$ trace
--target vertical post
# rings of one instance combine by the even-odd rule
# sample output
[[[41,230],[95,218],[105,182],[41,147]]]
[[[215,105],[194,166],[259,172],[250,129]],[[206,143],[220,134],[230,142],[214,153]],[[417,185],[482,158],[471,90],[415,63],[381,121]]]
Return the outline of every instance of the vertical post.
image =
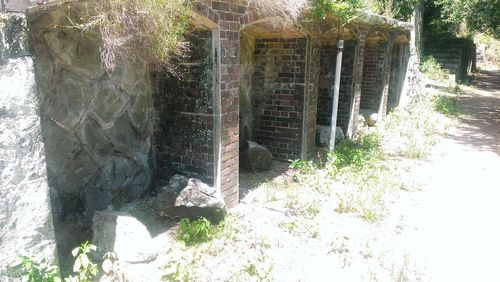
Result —
[[[334,83],[333,104],[332,108],[331,127],[329,147],[330,151],[334,150],[335,146],[336,127],[337,123],[338,102],[339,98],[340,82],[341,75],[342,57],[343,53],[344,41],[342,40],[338,40],[337,45],[337,51],[336,66]]]

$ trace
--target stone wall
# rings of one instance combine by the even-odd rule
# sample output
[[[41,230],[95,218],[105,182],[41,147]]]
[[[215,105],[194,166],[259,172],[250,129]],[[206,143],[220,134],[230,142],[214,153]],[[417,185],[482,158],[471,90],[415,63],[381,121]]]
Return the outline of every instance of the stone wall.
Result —
[[[17,14],[0,13],[0,251],[0,281],[9,281],[5,276],[6,267],[21,255],[33,256],[38,255],[45,257],[49,262],[53,262],[56,257],[55,238],[53,226],[45,159],[44,145],[42,139],[37,95],[33,63],[33,59],[29,53],[28,33],[24,16]]]
[[[281,160],[296,159],[301,158],[302,142],[302,126],[305,89],[306,38],[275,38],[273,39],[256,39],[254,55],[254,72],[252,80],[252,84],[254,115],[254,124],[253,133],[255,141],[269,149],[275,158]]]
[[[105,73],[101,66],[99,50],[99,35],[91,32],[82,33],[81,31],[64,27],[69,25],[66,16],[68,12],[60,8],[35,11],[28,15],[28,21],[32,34],[33,51],[36,59],[35,66],[38,88],[42,135],[45,145],[47,172],[49,180],[54,221],[58,238],[58,250],[61,256],[69,254],[74,245],[89,239],[83,230],[73,230],[75,236],[62,236],[77,221],[76,226],[89,226],[94,210],[103,210],[111,206],[118,208],[123,204],[141,197],[150,190],[152,179],[151,142],[152,127],[151,122],[151,98],[148,67],[144,62],[132,62],[126,66],[118,67],[113,73]],[[71,15],[78,18],[86,9],[82,6],[71,6],[65,5],[63,9],[71,9]]]
[[[166,73],[157,72],[153,74],[154,85],[153,92],[155,115],[155,136],[154,140],[156,164],[156,180],[166,181],[174,174],[183,174],[200,179],[210,185],[214,185],[214,87],[213,83],[214,67],[212,36],[212,31],[203,27],[197,27],[197,29],[190,32],[188,40],[193,47],[185,60],[179,63],[180,78]]]
[[[387,110],[389,111],[397,107],[399,104],[400,97],[405,76],[406,76],[407,64],[408,55],[407,57],[408,48],[407,44],[395,44],[393,49],[392,56],[391,61],[392,59],[391,69],[388,100],[388,105]]]
[[[332,91],[335,72],[337,49],[335,45],[323,44],[321,48],[321,65],[318,108],[317,123],[321,125],[331,125],[332,102],[333,103]],[[354,57],[356,41],[346,41],[344,44],[344,48],[342,61],[341,80],[340,84],[338,109],[337,124],[340,127],[346,132],[349,124],[351,109],[353,87]]]
[[[362,110],[370,110],[373,112],[378,112],[382,96],[383,87],[384,61],[386,53],[386,44],[370,44],[366,46],[364,58],[363,78],[362,86],[360,106]]]

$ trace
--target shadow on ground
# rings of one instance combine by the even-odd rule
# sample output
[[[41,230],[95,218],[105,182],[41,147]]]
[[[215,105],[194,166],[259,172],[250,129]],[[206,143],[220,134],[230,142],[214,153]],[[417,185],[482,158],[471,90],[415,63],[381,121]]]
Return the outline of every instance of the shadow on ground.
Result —
[[[244,198],[250,192],[254,190],[262,184],[269,181],[279,177],[286,173],[289,169],[289,163],[287,162],[273,161],[272,165],[270,170],[265,172],[259,172],[255,173],[247,171],[242,168],[240,170],[239,182],[240,190],[240,200]]]
[[[459,118],[460,124],[457,130],[449,133],[446,137],[450,138],[461,144],[471,147],[480,151],[486,151],[493,152],[500,155],[500,70],[495,71],[482,71],[474,85],[474,91],[467,94],[458,96],[459,102],[463,108],[464,115]]]

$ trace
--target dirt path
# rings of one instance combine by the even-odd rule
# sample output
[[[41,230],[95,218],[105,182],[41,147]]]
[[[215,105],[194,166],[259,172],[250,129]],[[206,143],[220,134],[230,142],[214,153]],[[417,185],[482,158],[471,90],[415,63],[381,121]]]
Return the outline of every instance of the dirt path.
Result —
[[[500,281],[499,260],[500,246],[500,78],[500,71],[483,72],[476,83],[474,92],[464,95],[459,98],[465,112],[464,116],[460,118],[460,124],[449,132],[438,146],[430,160],[414,173],[421,183],[423,188],[417,205],[412,205],[407,209],[406,218],[414,218],[405,224],[415,230],[409,231],[408,237],[416,240],[407,242],[422,250],[415,250],[411,261],[424,266],[419,269],[425,281]]]

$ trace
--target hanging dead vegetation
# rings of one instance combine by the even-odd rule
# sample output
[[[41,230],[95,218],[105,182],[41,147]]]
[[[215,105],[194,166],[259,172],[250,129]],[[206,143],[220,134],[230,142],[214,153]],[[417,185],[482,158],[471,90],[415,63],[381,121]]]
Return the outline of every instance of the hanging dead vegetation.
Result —
[[[188,44],[184,39],[189,23],[189,15],[191,8],[191,0],[95,0],[89,4],[88,13],[82,18],[80,23],[71,22],[73,25],[83,31],[91,29],[99,30],[102,42],[100,47],[101,59],[104,68],[108,71],[114,70],[118,63],[125,63],[140,59],[144,59],[164,68],[169,72],[175,74],[177,70],[171,59],[175,57],[182,57],[188,50]]]

